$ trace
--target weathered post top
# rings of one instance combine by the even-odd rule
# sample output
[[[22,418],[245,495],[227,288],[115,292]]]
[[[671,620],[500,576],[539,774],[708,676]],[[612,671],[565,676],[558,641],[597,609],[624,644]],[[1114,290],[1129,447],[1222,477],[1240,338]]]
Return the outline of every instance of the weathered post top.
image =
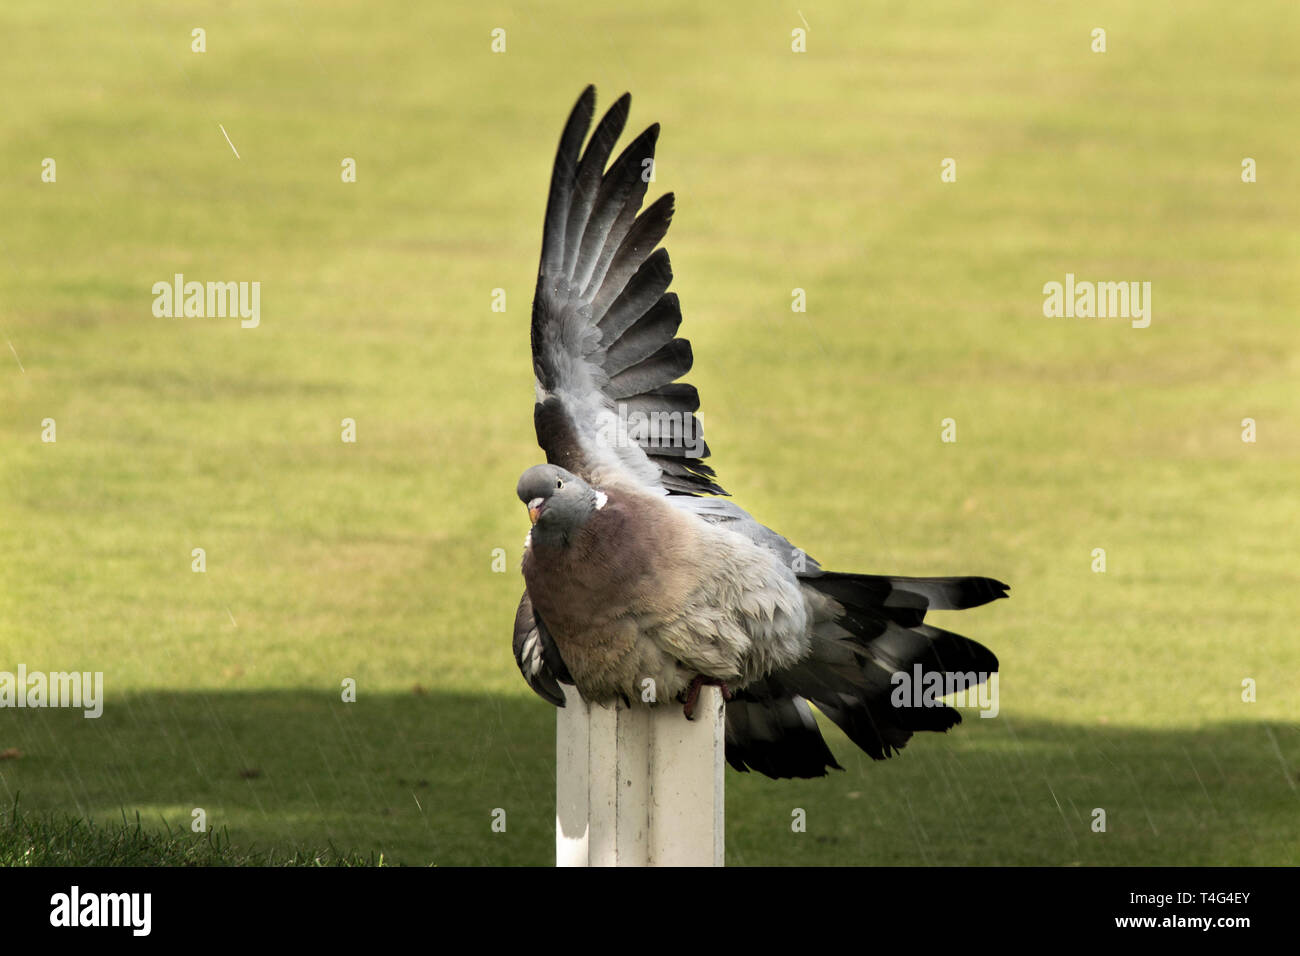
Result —
[[[717,687],[701,687],[694,721],[686,720],[680,705],[589,706],[572,687],[565,686],[566,706],[557,711],[557,770],[556,865],[561,866],[720,866],[724,864],[724,703]]]

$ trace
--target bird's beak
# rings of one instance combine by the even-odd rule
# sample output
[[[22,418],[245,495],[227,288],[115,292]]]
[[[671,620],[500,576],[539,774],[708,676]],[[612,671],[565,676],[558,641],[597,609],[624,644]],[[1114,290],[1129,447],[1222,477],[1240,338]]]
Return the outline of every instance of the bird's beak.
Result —
[[[528,502],[528,511],[531,523],[535,525],[541,512],[544,501],[542,498],[535,498]]]

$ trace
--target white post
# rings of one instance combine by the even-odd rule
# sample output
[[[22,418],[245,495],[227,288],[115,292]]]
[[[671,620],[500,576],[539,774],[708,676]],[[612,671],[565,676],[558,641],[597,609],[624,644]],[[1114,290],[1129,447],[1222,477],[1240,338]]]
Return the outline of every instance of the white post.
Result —
[[[685,720],[680,703],[607,707],[587,705],[572,687],[565,686],[566,706],[557,711],[557,749],[556,864],[560,866],[722,866],[724,861],[724,703],[717,687],[702,686],[693,721]]]

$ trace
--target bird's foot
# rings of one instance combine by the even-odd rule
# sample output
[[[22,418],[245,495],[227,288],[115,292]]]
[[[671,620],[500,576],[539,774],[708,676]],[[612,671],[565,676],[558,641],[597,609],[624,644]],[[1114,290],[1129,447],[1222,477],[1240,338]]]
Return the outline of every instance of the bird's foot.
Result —
[[[719,688],[724,701],[730,701],[733,696],[725,682],[714,678],[707,678],[702,675],[697,675],[691,682],[687,690],[683,708],[684,716],[689,720],[694,720],[694,714],[700,691],[702,686],[715,686]]]

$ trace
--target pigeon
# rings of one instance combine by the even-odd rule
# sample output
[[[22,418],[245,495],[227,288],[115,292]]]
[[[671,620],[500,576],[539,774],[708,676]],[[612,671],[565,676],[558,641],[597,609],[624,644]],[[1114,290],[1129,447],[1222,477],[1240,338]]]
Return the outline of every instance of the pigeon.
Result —
[[[521,563],[525,586],[515,617],[513,651],[523,677],[539,697],[564,707],[566,684],[592,705],[654,706],[681,703],[684,719],[692,719],[701,686],[718,686],[725,700],[725,757],[733,768],[780,778],[815,778],[841,768],[822,736],[813,706],[874,760],[896,755],[916,731],[948,731],[962,716],[938,698],[956,691],[971,692],[998,672],[998,659],[980,643],[924,622],[927,611],[972,608],[1007,596],[1008,586],[989,577],[918,577],[832,572],[734,503],[718,483],[698,417],[699,394],[680,380],[694,365],[691,345],[676,335],[682,318],[668,253],[661,245],[674,211],[671,192],[641,209],[653,166],[659,127],[653,124],[608,162],[629,116],[630,95],[620,96],[586,137],[595,113],[595,88],[588,85],[573,107],[561,136],[553,166],[530,329],[535,385],[534,426],[547,462],[525,470],[515,490],[531,521]]]

